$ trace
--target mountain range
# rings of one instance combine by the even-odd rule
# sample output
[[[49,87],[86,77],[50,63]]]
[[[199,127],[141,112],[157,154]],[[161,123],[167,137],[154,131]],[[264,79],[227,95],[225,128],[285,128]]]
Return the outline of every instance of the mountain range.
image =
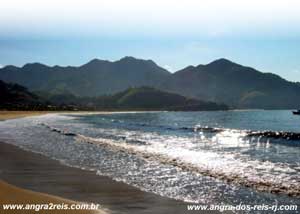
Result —
[[[141,60],[130,57],[125,57],[120,60],[113,62],[103,60],[95,59],[79,67],[69,66],[65,67],[59,66],[55,66],[51,67],[38,63],[27,64],[20,68],[13,66],[6,66],[0,70],[0,79],[6,82],[12,82],[20,84],[32,91],[45,91],[57,94],[72,94],[80,96],[95,96],[113,94],[125,90],[130,87],[136,87],[145,86],[158,87],[162,81],[171,75],[168,71],[158,66],[152,60]]]
[[[125,90],[131,87],[137,87],[146,86],[155,88],[165,91],[182,95],[190,98],[226,104],[233,108],[291,109],[300,107],[300,83],[296,83],[288,81],[275,74],[260,72],[253,68],[237,64],[226,59],[219,59],[205,65],[189,66],[172,74],[151,60],[137,59],[133,57],[125,57],[115,62],[103,60],[95,59],[81,66],[68,66],[64,67],[60,66],[49,66],[38,63],[27,64],[22,67],[8,66],[0,69],[0,79],[7,82],[17,83],[23,85],[33,92],[45,92],[53,94],[71,94],[76,96],[91,97],[106,95],[111,95]]]
[[[174,73],[162,86],[165,90],[200,99],[221,102],[225,103],[230,106],[236,108],[242,108],[277,109],[284,109],[299,108],[300,104],[300,90],[299,83],[290,82],[277,75],[270,73],[263,73],[258,71],[253,68],[240,65],[225,59],[219,59],[206,65],[190,66]]]

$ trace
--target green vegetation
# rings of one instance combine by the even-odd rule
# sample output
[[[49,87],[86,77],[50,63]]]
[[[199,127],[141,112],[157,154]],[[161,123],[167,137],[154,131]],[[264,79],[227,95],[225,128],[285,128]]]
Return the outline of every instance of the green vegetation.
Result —
[[[44,99],[30,92],[24,87],[20,85],[16,84],[8,84],[0,80],[0,110],[25,110],[38,111],[45,110],[49,111],[53,110],[72,110],[76,109],[73,106],[52,104]]]
[[[31,93],[25,88],[16,84],[7,84],[0,80],[0,109],[11,110],[159,110],[182,111],[218,110],[226,110],[227,106],[209,102],[205,102],[187,98],[182,96],[170,93],[147,87],[134,88],[130,88],[122,92],[110,96],[88,97],[78,97],[71,94],[64,94],[56,95],[45,93],[40,93],[37,95]]]
[[[109,107],[124,109],[157,110],[185,111],[215,110],[226,110],[227,106],[214,103],[210,102],[205,102],[194,99],[190,99],[177,94],[164,92],[153,88],[147,87],[141,87],[139,88],[130,88],[122,92],[116,94],[112,96],[100,97],[96,98],[96,105],[102,108]]]

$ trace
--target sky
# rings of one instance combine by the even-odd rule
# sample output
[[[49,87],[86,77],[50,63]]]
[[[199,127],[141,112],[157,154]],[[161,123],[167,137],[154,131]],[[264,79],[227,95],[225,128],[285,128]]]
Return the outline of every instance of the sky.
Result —
[[[95,58],[104,59],[114,61],[126,56],[132,56],[144,59],[152,59],[159,65],[173,72],[190,65],[206,64],[218,58],[226,58],[232,61],[255,68],[263,72],[270,72],[275,73],[291,81],[300,81],[300,1],[296,0],[150,0],[80,0],[45,0],[41,1],[33,0],[10,0],[0,3],[0,67],[10,64],[20,66],[32,62],[39,62],[50,65],[81,65]]]

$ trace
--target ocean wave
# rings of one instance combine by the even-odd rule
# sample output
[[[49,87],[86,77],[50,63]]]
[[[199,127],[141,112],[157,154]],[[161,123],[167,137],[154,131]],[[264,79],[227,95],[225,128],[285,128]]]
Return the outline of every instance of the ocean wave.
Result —
[[[295,170],[285,165],[277,165],[271,162],[251,161],[242,162],[240,159],[232,157],[226,157],[226,154],[217,154],[217,152],[207,151],[195,151],[182,147],[174,148],[177,146],[167,145],[160,143],[148,144],[147,142],[134,139],[125,136],[113,139],[105,138],[95,138],[83,135],[78,133],[70,132],[66,129],[60,129],[43,123],[40,125],[47,127],[52,131],[60,134],[73,137],[77,141],[86,143],[99,145],[115,152],[123,152],[128,154],[135,155],[149,161],[156,161],[165,164],[171,165],[180,169],[194,172],[202,175],[211,177],[231,183],[253,188],[262,191],[274,193],[280,193],[300,197],[300,177],[288,178],[291,175],[287,172]],[[270,169],[282,173],[280,177],[270,172]],[[261,174],[262,171],[267,173]]]
[[[249,131],[247,134],[247,136],[252,137],[252,136],[259,137],[269,138],[278,139],[282,139],[294,141],[299,141],[300,139],[300,133],[290,132],[285,132],[267,131]]]
[[[273,182],[267,179],[270,176],[275,176],[271,175],[264,176],[258,177],[255,175],[251,176],[251,174],[245,175],[243,173],[239,172],[234,173],[230,172],[226,173],[218,168],[217,169],[213,167],[211,168],[207,165],[203,165],[201,166],[191,163],[179,158],[176,158],[165,153],[161,153],[153,149],[143,146],[130,145],[124,141],[114,141],[107,139],[97,138],[93,138],[78,134],[76,137],[76,141],[83,142],[92,144],[96,144],[109,149],[113,151],[119,152],[123,152],[138,156],[147,160],[157,161],[163,164],[167,164],[181,169],[195,172],[205,176],[207,176],[222,180],[226,182],[240,185],[253,188],[257,190],[262,191],[273,193],[279,193],[286,194],[290,196],[300,196],[300,188],[299,181],[293,182],[281,181]],[[223,169],[227,169],[225,165],[226,161],[224,161],[223,165]],[[275,166],[280,170],[286,167]],[[259,164],[261,168],[264,163],[257,163],[257,167]],[[274,166],[265,166],[271,168]]]
[[[268,130],[264,131],[242,130],[236,129],[232,129],[216,127],[202,126],[197,125],[189,127],[187,126],[178,127],[174,126],[162,125],[158,125],[146,123],[129,123],[126,125],[130,125],[144,127],[157,128],[167,130],[171,130],[176,131],[180,130],[184,131],[193,132],[216,133],[218,133],[228,131],[233,131],[242,133],[246,133],[246,137],[258,137],[274,139],[282,139],[290,141],[300,141],[300,133],[295,132],[275,131]],[[111,122],[118,123],[122,123],[122,125],[125,125],[124,121],[118,120],[114,120]]]
[[[59,129],[54,127],[52,127],[44,123],[40,123],[40,125],[45,127],[49,129],[54,132],[55,132],[68,136],[77,136],[77,134],[72,132],[70,132],[66,130]]]
[[[105,137],[106,138],[114,140],[125,140],[130,143],[140,145],[145,145],[148,143],[145,141],[141,140],[132,138],[132,137],[121,135],[117,135],[103,134]],[[67,129],[62,129],[51,126],[45,123],[40,123],[40,125],[45,127],[49,129],[50,131],[54,132],[67,136],[75,137],[78,136],[78,133],[71,132]]]
[[[219,128],[213,127],[202,127],[196,126],[192,128],[190,128],[184,127],[183,129],[191,130],[195,132],[212,133],[216,133],[216,134],[224,132],[230,132],[239,133],[245,137],[243,138],[251,138],[255,137],[260,138],[261,142],[264,143],[263,139],[272,139],[270,140],[278,139],[285,140],[283,141],[267,141],[265,142],[274,143],[278,143],[292,145],[300,145],[300,133],[293,132],[275,131],[269,131],[271,130],[263,131],[242,130],[236,129]],[[294,141],[292,142],[286,142],[288,141]]]
[[[144,127],[150,128],[154,128],[166,130],[170,130],[177,131],[181,130],[183,131],[194,132],[201,131],[210,132],[214,133],[222,131],[226,129],[215,127],[201,126],[197,126],[199,125],[189,127],[187,126],[177,126],[161,125],[148,123],[134,122],[127,122],[123,120],[113,119],[108,120],[104,118],[101,120],[108,121],[115,124],[119,124],[122,126]]]
[[[193,131],[196,132],[202,131],[203,132],[218,133],[226,131],[232,131],[237,132],[244,133],[246,137],[258,137],[276,139],[282,139],[290,141],[299,141],[300,139],[300,133],[293,132],[275,131],[269,131],[271,130],[263,131],[254,131],[248,130],[228,129],[224,128],[206,127],[197,127],[196,125],[193,129]],[[191,130],[192,130],[192,129],[188,129]]]
[[[293,132],[273,131],[254,131],[248,130],[228,129],[216,127],[202,126],[197,125],[193,127],[180,127],[158,126],[155,127],[164,127],[164,129],[172,130],[176,131],[177,130],[185,130],[191,132],[197,133],[201,132],[202,135],[209,134],[213,136],[221,136],[224,134],[227,136],[234,136],[238,135],[241,140],[246,140],[250,139],[252,142],[281,144],[289,146],[300,146],[300,133]],[[148,143],[143,140],[134,138],[124,135],[116,135],[115,133],[110,135],[103,132],[104,138],[109,138],[115,140],[121,139],[134,144],[146,145]],[[60,129],[51,126],[45,123],[41,123],[40,125],[44,126],[50,129],[51,131],[60,133],[67,136],[76,136],[76,133],[71,132],[66,129]],[[147,123],[143,123],[145,127]]]

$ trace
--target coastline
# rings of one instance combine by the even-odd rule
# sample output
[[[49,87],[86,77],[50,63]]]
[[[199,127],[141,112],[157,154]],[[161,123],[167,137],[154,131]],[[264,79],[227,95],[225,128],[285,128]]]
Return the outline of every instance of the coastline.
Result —
[[[1,162],[5,163],[1,164],[0,173],[0,213],[4,212],[7,213],[27,213],[29,214],[38,212],[34,210],[10,210],[3,210],[3,204],[32,204],[47,204],[51,203],[60,204],[66,204],[69,206],[73,204],[82,204],[78,201],[75,201],[60,197],[48,194],[42,193],[38,190],[34,191],[29,190],[15,186],[10,183],[11,179],[3,180],[3,170],[6,168],[2,166],[8,161],[10,161],[3,156]],[[24,117],[37,116],[45,114],[52,113],[47,111],[0,111],[0,122],[4,120],[15,119]],[[97,210],[53,210],[49,210],[46,212],[55,213],[63,213],[74,214],[83,212],[87,214],[105,214],[110,212],[99,209]],[[4,153],[8,147],[13,146],[2,142],[0,142],[1,153],[4,148]],[[19,176],[22,177],[22,175]]]
[[[21,118],[26,117],[38,116],[48,114],[66,113],[71,114],[105,114],[114,113],[105,111],[102,112],[98,111],[93,112],[91,111],[14,111],[0,110],[0,121],[4,121],[5,120]]]
[[[155,213],[159,214],[172,213],[186,213],[186,203],[163,197],[152,193],[144,192],[134,187],[128,185],[124,183],[115,181],[108,177],[96,175],[95,172],[83,170],[63,165],[58,161],[50,159],[42,155],[31,152],[25,151],[13,145],[2,142],[0,142],[0,179],[18,187],[32,191],[45,193],[51,195],[56,195],[53,197],[68,198],[63,200],[68,200],[99,204],[109,210],[109,213],[142,214]],[[19,194],[18,190],[16,193]]]
[[[30,199],[33,203],[53,201],[51,202],[80,203],[84,202],[98,204],[108,209],[102,209],[99,213],[123,213],[142,214],[155,213],[159,214],[172,213],[185,213],[187,203],[167,198],[151,193],[145,192],[124,183],[115,181],[109,177],[98,175],[94,172],[79,169],[63,165],[59,161],[53,160],[42,155],[27,151],[24,151],[19,147],[9,144],[9,139],[4,142],[0,140],[0,186],[2,198],[0,198],[1,203],[8,203],[10,197],[4,195],[6,191],[13,190],[14,199],[9,202],[14,203],[26,203],[26,200],[22,202],[17,198]],[[6,112],[0,111],[0,118],[2,120],[53,113],[71,113],[69,112],[24,112],[22,111]],[[64,213],[80,213],[75,211],[64,211]],[[96,213],[89,211],[85,211],[82,213]],[[107,112],[96,112],[99,113],[109,113]],[[15,213],[13,209],[12,213]]]
[[[0,121],[11,119],[15,119],[25,117],[32,116],[36,116],[46,114],[51,112],[45,111],[12,111],[0,110]]]
[[[154,112],[162,112],[160,111],[14,111],[0,110],[0,121],[4,121],[5,120],[21,118],[25,117],[38,116],[42,115],[49,114],[65,113],[73,115],[80,114],[90,115],[99,114],[105,114],[124,113],[135,113]]]

